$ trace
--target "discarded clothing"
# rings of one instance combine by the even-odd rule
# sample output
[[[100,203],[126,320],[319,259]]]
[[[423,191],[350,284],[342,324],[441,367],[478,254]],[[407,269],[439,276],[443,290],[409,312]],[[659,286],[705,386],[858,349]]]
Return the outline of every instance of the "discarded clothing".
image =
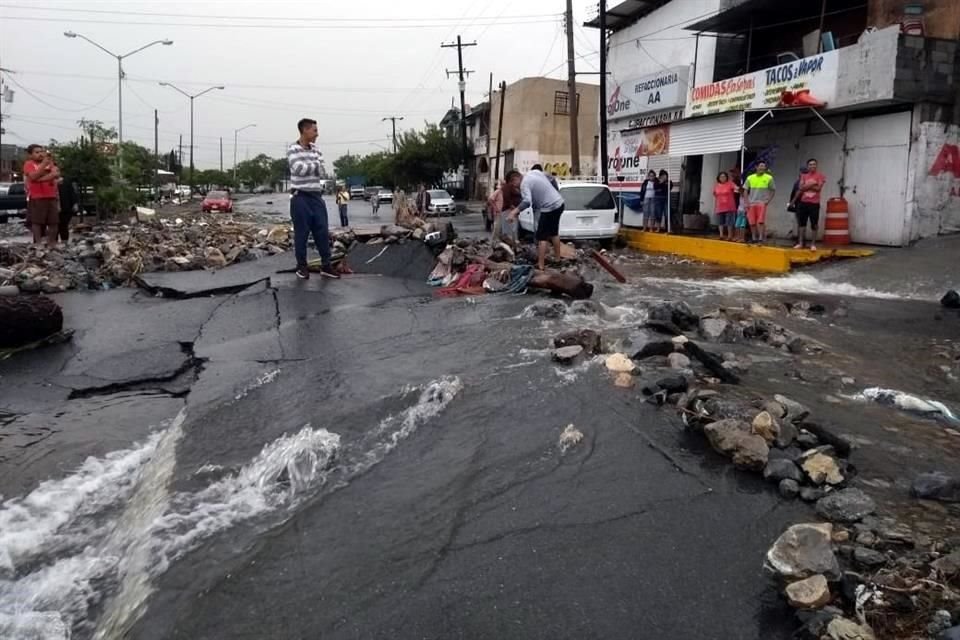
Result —
[[[511,268],[508,282],[502,282],[497,278],[493,276],[488,277],[483,283],[483,288],[487,291],[493,293],[524,293],[528,285],[534,274],[533,266],[529,265],[518,265]]]
[[[486,277],[484,267],[478,264],[470,264],[466,269],[459,277],[455,283],[450,286],[445,287],[437,291],[437,295],[442,296],[473,295],[477,295],[486,293],[483,284],[485,277]]]

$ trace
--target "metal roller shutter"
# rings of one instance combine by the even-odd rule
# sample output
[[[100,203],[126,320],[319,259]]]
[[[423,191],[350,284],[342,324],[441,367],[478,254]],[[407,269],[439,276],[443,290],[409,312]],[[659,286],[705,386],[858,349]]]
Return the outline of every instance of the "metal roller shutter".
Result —
[[[671,157],[703,155],[734,151],[739,152],[743,146],[744,132],[744,111],[738,111],[718,115],[686,120],[670,124],[670,132],[669,149]]]

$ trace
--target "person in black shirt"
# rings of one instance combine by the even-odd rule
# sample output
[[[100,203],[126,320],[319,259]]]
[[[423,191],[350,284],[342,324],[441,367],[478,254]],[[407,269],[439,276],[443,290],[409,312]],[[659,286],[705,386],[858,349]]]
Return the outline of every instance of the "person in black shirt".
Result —
[[[60,241],[65,243],[69,240],[70,226],[71,221],[74,215],[79,212],[79,194],[77,185],[75,181],[72,177],[66,176],[58,183],[59,205],[59,222],[58,233]]]

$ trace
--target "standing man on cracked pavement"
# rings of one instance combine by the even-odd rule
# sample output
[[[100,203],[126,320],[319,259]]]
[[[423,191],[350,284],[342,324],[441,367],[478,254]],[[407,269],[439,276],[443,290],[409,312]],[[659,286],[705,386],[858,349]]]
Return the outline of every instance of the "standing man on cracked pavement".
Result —
[[[512,170],[506,174],[506,181],[513,189],[519,189],[521,196],[521,202],[507,213],[509,223],[515,221],[520,212],[528,207],[532,207],[536,223],[535,237],[538,243],[538,270],[545,271],[545,260],[548,247],[552,243],[556,259],[561,260],[561,245],[559,235],[559,226],[565,203],[561,194],[548,177],[540,169],[532,169],[523,177],[519,171]]]
[[[292,192],[291,205],[291,217],[294,228],[294,244],[296,260],[296,276],[301,279],[309,279],[310,274],[307,261],[307,245],[308,237],[311,233],[320,256],[322,265],[321,275],[336,279],[340,277],[333,268],[331,261],[327,209],[322,197],[324,188],[322,155],[315,145],[318,134],[317,121],[305,118],[298,121],[299,139],[288,148],[287,157],[290,171]]]

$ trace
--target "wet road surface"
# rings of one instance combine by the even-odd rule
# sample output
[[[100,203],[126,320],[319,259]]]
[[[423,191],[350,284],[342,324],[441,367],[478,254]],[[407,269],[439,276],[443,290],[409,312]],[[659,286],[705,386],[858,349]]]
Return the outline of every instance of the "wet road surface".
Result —
[[[633,284],[620,287],[593,272],[599,305],[555,321],[525,316],[533,296],[438,300],[422,282],[370,275],[300,282],[265,261],[257,263],[267,277],[238,293],[169,301],[129,290],[59,296],[76,337],[71,343],[1,361],[0,492],[8,500],[0,510],[0,630],[43,638],[154,638],[789,638],[791,629],[761,570],[762,554],[787,524],[811,517],[804,504],[783,502],[754,477],[737,472],[684,433],[676,416],[643,403],[638,390],[617,389],[598,358],[570,370],[553,365],[545,348],[561,329],[589,325],[624,347],[643,317],[643,301],[682,298],[699,310],[756,300],[819,299],[848,313],[832,320],[778,319],[831,347],[818,363],[771,353],[746,376],[745,392],[786,392],[833,416],[846,431],[866,439],[855,461],[868,479],[885,479],[892,494],[910,471],[949,460],[956,442],[937,423],[898,414],[889,408],[827,401],[838,370],[864,384],[915,385],[932,341],[956,339],[955,317],[937,319],[935,303],[899,300],[908,293],[861,281],[843,294],[806,272],[777,279],[743,277],[656,257],[635,257],[620,262]],[[584,432],[584,442],[563,451],[557,438],[568,423]],[[946,378],[930,389],[960,400]]]

